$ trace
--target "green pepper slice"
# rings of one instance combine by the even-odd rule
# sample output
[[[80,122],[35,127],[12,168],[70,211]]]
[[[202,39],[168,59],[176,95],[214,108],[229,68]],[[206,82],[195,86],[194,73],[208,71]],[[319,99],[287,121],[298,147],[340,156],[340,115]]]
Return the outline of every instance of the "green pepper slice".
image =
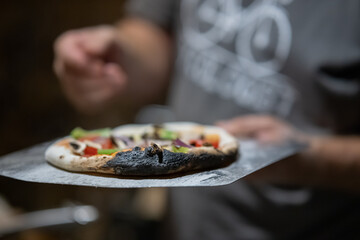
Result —
[[[172,152],[179,153],[187,153],[189,150],[189,148],[181,146],[172,145]]]
[[[111,133],[111,129],[109,128],[105,128],[93,130],[86,130],[80,127],[77,127],[71,131],[70,136],[76,139],[77,139],[90,135],[96,135],[104,137],[110,137]]]
[[[102,154],[111,155],[111,154],[122,150],[118,149],[98,149],[98,154]]]
[[[178,139],[178,137],[177,133],[169,130],[163,129],[162,128],[159,132],[159,136],[161,139],[168,140],[175,140],[177,137]]]

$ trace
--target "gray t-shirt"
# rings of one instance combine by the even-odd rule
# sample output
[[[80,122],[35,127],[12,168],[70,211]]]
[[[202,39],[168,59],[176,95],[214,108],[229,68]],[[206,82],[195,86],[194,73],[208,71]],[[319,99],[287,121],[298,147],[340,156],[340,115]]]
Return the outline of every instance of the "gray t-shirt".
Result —
[[[179,120],[188,120],[206,123],[250,113],[265,113],[279,117],[306,131],[313,132],[331,132],[339,134],[360,134],[360,0],[258,0],[254,1],[220,0],[186,0],[180,1],[158,0],[154,1],[138,0],[129,3],[129,13],[152,21],[171,33],[176,40],[177,57],[169,98],[169,104]],[[208,188],[189,188],[173,189],[171,193],[173,216],[179,239],[322,239],[360,236],[357,218],[360,212],[358,205],[359,199],[353,196],[319,189],[288,188],[268,185],[252,185],[241,180],[228,186]]]

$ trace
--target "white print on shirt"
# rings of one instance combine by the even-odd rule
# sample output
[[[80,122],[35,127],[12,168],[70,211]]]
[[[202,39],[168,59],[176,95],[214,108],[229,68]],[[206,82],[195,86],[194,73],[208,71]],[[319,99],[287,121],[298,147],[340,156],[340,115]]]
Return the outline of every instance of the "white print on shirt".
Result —
[[[291,39],[292,33],[291,28],[284,5],[290,4],[293,0],[255,0],[245,6],[244,1],[240,0],[182,0],[180,19],[182,27],[179,54],[177,63],[185,76],[208,92],[215,93],[224,98],[233,100],[239,105],[255,111],[272,113],[282,116],[287,116],[290,112],[295,99],[295,93],[288,83],[288,78],[278,72],[283,66],[288,57],[291,45]]]

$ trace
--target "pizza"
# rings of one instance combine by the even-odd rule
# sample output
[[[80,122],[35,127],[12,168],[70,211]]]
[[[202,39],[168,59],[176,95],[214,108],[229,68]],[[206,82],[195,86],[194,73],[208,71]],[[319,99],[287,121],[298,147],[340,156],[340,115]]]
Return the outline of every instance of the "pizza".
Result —
[[[92,172],[124,176],[139,176],[147,177],[189,173],[224,167],[236,160],[238,156],[238,141],[224,130],[217,127],[184,122],[175,122],[158,125],[148,124],[144,125],[136,124],[125,125],[112,129],[108,128],[88,131],[81,128],[75,128],[70,135],[55,142],[46,150],[45,157],[48,162],[55,166],[69,171],[80,172]]]

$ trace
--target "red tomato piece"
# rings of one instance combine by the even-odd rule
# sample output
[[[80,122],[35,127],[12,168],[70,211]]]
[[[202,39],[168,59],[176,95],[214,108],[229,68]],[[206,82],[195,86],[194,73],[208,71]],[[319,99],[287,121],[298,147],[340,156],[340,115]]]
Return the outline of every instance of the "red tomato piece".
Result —
[[[215,147],[213,148],[218,148],[219,146],[219,142],[212,142],[214,143],[210,143]]]
[[[204,144],[203,140],[199,139],[195,139],[197,140],[192,140],[190,141],[190,145],[192,145],[196,147],[200,147],[203,146],[203,142]]]
[[[207,139],[203,140],[201,139],[198,139],[194,140],[190,140],[190,145],[197,147],[208,146],[211,144],[214,148],[218,148],[219,146],[219,141],[215,141],[211,142],[206,140]]]
[[[204,141],[209,143],[215,147],[213,148],[217,148],[219,147],[220,137],[218,134],[206,134],[204,138]]]
[[[86,148],[84,150],[84,156],[92,156],[97,154],[97,148],[92,147],[88,146],[86,146]]]

